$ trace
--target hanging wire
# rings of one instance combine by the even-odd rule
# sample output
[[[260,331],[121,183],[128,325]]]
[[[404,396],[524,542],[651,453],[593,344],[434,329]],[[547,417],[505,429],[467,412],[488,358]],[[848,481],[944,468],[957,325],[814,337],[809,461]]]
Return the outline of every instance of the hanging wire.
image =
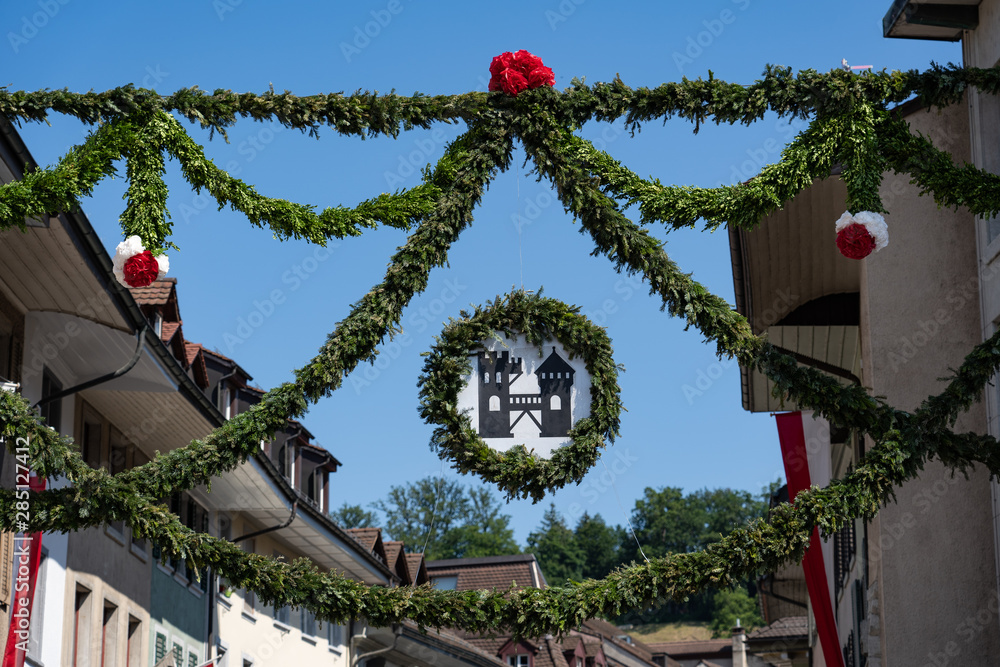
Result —
[[[438,478],[437,493],[437,497],[434,505],[432,509],[431,517],[423,545],[419,553],[425,553],[427,544],[430,536],[433,531],[434,523],[441,494],[441,489],[440,485],[444,480],[444,461],[442,458],[440,473]]]
[[[520,266],[520,281],[521,289],[524,290],[523,265],[524,267],[522,247],[522,224],[519,187],[520,181],[520,161],[516,166],[516,204],[517,222],[516,222],[518,238],[518,250]]]
[[[650,562],[643,551],[641,545],[628,516],[623,507],[617,487],[615,483],[615,477],[608,468],[602,456],[599,460],[600,460],[605,469],[609,474],[609,478],[617,500],[620,509],[625,519],[629,529],[637,545],[639,552],[647,563]]]

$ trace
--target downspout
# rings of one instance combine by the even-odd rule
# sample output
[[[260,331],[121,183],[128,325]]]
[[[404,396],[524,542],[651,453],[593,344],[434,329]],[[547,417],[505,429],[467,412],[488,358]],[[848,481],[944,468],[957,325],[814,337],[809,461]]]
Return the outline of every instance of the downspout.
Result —
[[[149,326],[147,321],[137,335],[137,345],[133,357],[126,365],[115,371],[90,380],[43,398],[34,404],[36,408],[59,399],[66,397],[122,376],[129,372],[139,360],[144,349],[146,336]]]
[[[291,511],[289,518],[284,523],[276,525],[256,531],[245,534],[230,541],[234,544],[254,537],[278,530],[288,527],[295,519],[297,511],[297,506],[298,500],[293,500]]]
[[[389,652],[395,649],[397,642],[403,631],[403,624],[392,624],[392,630],[394,634],[393,642],[390,646],[359,655],[355,655],[354,648],[354,640],[360,637],[362,638],[366,636],[365,634],[351,636],[350,646],[352,657],[349,667],[355,667],[362,659],[366,659],[377,655]]]

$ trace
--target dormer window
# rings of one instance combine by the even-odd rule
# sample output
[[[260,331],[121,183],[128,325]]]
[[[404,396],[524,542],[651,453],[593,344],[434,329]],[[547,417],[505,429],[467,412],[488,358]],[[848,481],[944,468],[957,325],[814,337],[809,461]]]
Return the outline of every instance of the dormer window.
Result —
[[[227,420],[231,417],[231,395],[229,387],[220,388],[219,397],[219,409]]]
[[[156,311],[154,314],[154,318],[153,325],[156,335],[158,338],[162,337],[162,331],[163,317],[160,311]]]
[[[521,654],[512,654],[507,656],[507,664],[511,667],[531,667],[531,654],[519,653]]]

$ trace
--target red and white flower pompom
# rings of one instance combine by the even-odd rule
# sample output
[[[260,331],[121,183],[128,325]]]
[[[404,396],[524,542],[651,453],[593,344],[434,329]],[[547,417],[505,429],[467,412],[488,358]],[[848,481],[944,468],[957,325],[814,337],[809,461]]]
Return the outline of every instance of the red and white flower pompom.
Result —
[[[502,91],[510,95],[515,96],[523,90],[537,88],[543,86],[554,86],[554,74],[551,68],[545,66],[540,58],[525,50],[520,50],[513,53],[507,52],[495,57],[490,65],[491,79],[488,87],[489,91]]]
[[[130,236],[124,241],[118,244],[113,261],[115,277],[123,286],[136,288],[147,286],[156,280],[161,280],[169,270],[169,261],[166,255],[154,257],[150,251],[145,250],[139,236]]]
[[[844,256],[853,259],[862,259],[875,251],[880,250],[888,245],[888,230],[886,222],[881,214],[863,211],[853,215],[846,211],[836,222],[837,247]]]

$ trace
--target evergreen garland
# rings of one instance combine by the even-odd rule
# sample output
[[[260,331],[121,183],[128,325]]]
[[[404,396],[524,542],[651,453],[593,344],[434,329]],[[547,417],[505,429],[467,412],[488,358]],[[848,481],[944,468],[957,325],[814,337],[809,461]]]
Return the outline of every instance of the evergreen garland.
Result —
[[[1000,448],[992,436],[953,433],[954,419],[976,401],[1000,364],[1000,332],[974,348],[945,389],[912,413],[898,411],[855,385],[845,385],[784,355],[753,334],[744,318],[673,264],[657,240],[623,214],[621,206],[638,205],[642,223],[662,222],[671,227],[735,225],[749,229],[839,163],[847,184],[850,210],[881,211],[877,187],[886,168],[907,173],[940,203],[985,215],[1000,213],[1000,179],[969,165],[957,167],[924,137],[914,136],[888,106],[914,96],[928,108],[954,104],[970,85],[989,95],[1000,93],[1000,70],[932,66],[928,71],[857,76],[838,70],[826,74],[769,67],[760,81],[748,86],[698,79],[633,90],[619,81],[589,86],[577,81],[563,93],[542,87],[511,98],[499,93],[449,96],[244,94],[187,89],[166,97],[130,87],[80,95],[66,91],[0,92],[0,112],[15,120],[42,121],[52,111],[99,126],[56,165],[0,187],[0,229],[24,226],[24,219],[70,209],[124,158],[129,182],[123,228],[157,253],[170,246],[163,167],[166,154],[178,158],[187,181],[282,237],[318,242],[356,234],[379,223],[415,230],[393,257],[383,281],[359,300],[313,359],[254,406],[207,436],[139,467],[113,475],[85,465],[75,444],[45,427],[20,395],[0,391],[0,430],[10,451],[27,440],[30,466],[43,476],[65,474],[74,486],[33,494],[29,530],[70,531],[121,519],[174,556],[212,567],[234,585],[254,590],[265,603],[306,607],[326,621],[365,617],[376,626],[411,618],[423,627],[458,627],[474,632],[510,631],[524,637],[563,632],[596,615],[613,615],[778,568],[802,554],[815,525],[828,534],[853,517],[870,517],[932,457],[959,471],[979,462],[1000,476]],[[642,276],[667,310],[716,343],[717,351],[767,375],[780,395],[871,437],[876,444],[852,472],[823,489],[814,488],[700,553],[673,554],[619,570],[603,579],[543,590],[455,592],[422,587],[373,588],[318,569],[306,559],[283,563],[187,528],[155,499],[202,484],[244,462],[286,422],[338,388],[359,363],[375,361],[379,345],[399,330],[403,310],[466,227],[490,179],[509,165],[514,138],[522,142],[539,175],[552,180],[563,203],[617,269]],[[559,302],[515,293],[450,323],[426,363],[421,392],[423,416],[439,424],[433,443],[461,469],[498,482],[509,494],[540,498],[544,491],[578,479],[617,430],[620,404],[607,335]],[[367,136],[462,120],[469,126],[414,189],[316,213],[308,206],[265,197],[217,168],[169,112],[223,134],[239,117],[273,121],[315,134],[323,124],[342,134]],[[518,449],[501,454],[488,451],[453,404],[460,376],[467,371],[469,346],[495,330],[518,330],[537,340],[554,333],[570,350],[583,356],[592,375],[594,416],[574,429],[572,445],[545,463]],[[770,111],[812,122],[784,151],[780,162],[744,184],[715,189],[667,186],[640,178],[572,132],[590,120],[624,119],[633,132],[650,120],[678,116],[694,123],[751,123]],[[15,526],[15,493],[1,490],[0,529]]]

